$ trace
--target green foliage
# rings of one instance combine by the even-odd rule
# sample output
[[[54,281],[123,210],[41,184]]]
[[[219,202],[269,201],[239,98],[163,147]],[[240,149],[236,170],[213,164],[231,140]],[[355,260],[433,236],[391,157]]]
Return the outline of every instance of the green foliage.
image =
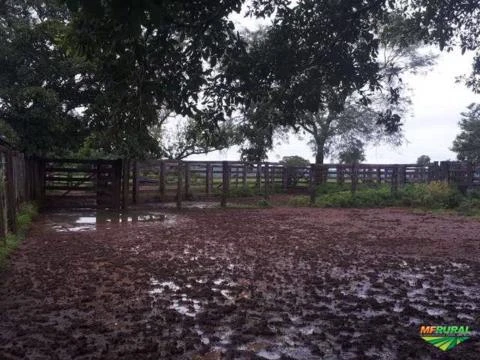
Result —
[[[106,151],[134,157],[143,157],[147,155],[161,155],[157,139],[149,130],[158,124],[161,111],[171,111],[180,116],[187,116],[191,121],[189,130],[194,129],[194,140],[202,145],[207,144],[209,148],[222,145],[223,137],[216,136],[218,127],[232,111],[240,99],[230,98],[225,101],[220,87],[213,84],[219,64],[226,59],[235,59],[242,50],[243,44],[228,15],[234,11],[240,11],[242,0],[212,1],[124,1],[74,0],[65,2],[72,13],[72,20],[69,24],[65,38],[70,50],[84,56],[95,63],[98,75],[95,79],[102,90],[96,97],[94,102],[85,112],[85,117],[95,134],[96,146]]]
[[[346,183],[341,184],[336,182],[326,182],[317,186],[316,190],[316,194],[319,195],[334,193],[345,191],[349,191],[351,189],[351,185]]]
[[[296,196],[291,198],[290,198],[288,202],[288,205],[294,207],[305,207],[310,205],[310,197],[308,196]]]
[[[358,139],[353,139],[352,141],[347,143],[347,146],[343,147],[340,151],[338,155],[338,160],[339,158],[340,163],[347,164],[357,164],[366,160],[364,147],[364,143]]]
[[[472,104],[468,106],[468,111],[462,113],[462,119],[459,123],[461,131],[457,136],[453,143],[451,150],[457,153],[457,158],[460,160],[465,160],[473,162],[480,162],[480,104]]]
[[[480,16],[480,4],[477,0],[465,1],[447,1],[425,0],[415,0],[413,1],[401,1],[399,4],[401,9],[408,12],[411,20],[411,32],[420,36],[428,43],[433,44],[438,44],[441,50],[445,49],[449,51],[456,47],[460,48],[462,53],[468,50],[476,51],[476,55],[473,63],[473,72],[466,82],[474,91],[480,92],[480,39],[478,29],[478,20]]]
[[[455,188],[443,182],[438,181],[427,184],[409,184],[399,188],[396,194],[391,192],[391,187],[387,185],[382,185],[375,188],[364,187],[360,186],[355,193],[346,190],[345,185],[325,184],[316,191],[318,195],[316,205],[322,207],[374,207],[403,206],[430,209],[451,209],[459,207],[465,199]],[[465,207],[476,204],[476,200],[462,205]]]
[[[240,143],[237,126],[231,121],[227,121],[220,123],[218,127],[207,136],[202,136],[202,129],[199,124],[195,119],[187,117],[179,117],[172,113],[165,113],[156,124],[150,127],[149,130],[154,139],[158,141],[159,155],[163,158],[181,160],[192,155],[205,154],[217,150],[221,150]]]
[[[4,1],[5,10],[0,16],[0,117],[9,127],[8,138],[15,138],[14,144],[18,149],[27,153],[46,154],[55,153],[78,148],[87,133],[79,109],[87,103],[92,94],[92,88],[87,86],[91,67],[89,63],[80,58],[67,55],[61,44],[62,35],[65,31],[68,12],[51,1],[46,3],[34,0]]]
[[[422,155],[417,158],[416,164],[422,166],[426,166],[430,164],[431,162],[431,158],[427,155]]]
[[[257,202],[257,206],[261,207],[266,208],[272,207],[271,203],[268,201],[264,199],[262,199]]]
[[[480,216],[480,200],[479,198],[475,198],[469,197],[471,198],[466,198],[461,201],[457,209],[458,212],[463,215],[468,216]]]
[[[248,186],[234,187],[230,188],[229,191],[228,197],[251,197],[255,195],[255,193],[254,189],[253,189],[247,185]]]
[[[286,166],[287,176],[287,183],[289,187],[293,187],[297,185],[300,179],[305,178],[306,173],[305,168],[310,166],[309,160],[303,158],[295,155],[296,156],[287,156],[283,157],[280,163]],[[282,185],[280,187],[279,191],[283,191]]]
[[[316,205],[322,207],[380,207],[391,206],[395,204],[395,199],[392,195],[389,186],[381,186],[383,187],[359,190],[354,194],[350,191],[343,191],[325,194],[318,198]]]
[[[437,181],[426,184],[409,184],[399,190],[399,199],[401,204],[407,206],[438,209],[439,208],[449,209],[457,207],[460,203],[462,199],[461,194],[453,187],[444,182],[438,181]]]
[[[280,162],[279,163],[284,165],[288,167],[293,167],[297,166],[300,167],[305,166],[309,166],[310,164],[309,160],[306,159],[300,156],[295,155],[293,156],[284,156]]]
[[[25,237],[27,232],[34,217],[37,215],[38,211],[37,206],[31,203],[26,203],[21,206],[19,211],[17,215],[17,233],[15,234],[9,233],[6,237],[5,242],[0,241],[0,269],[4,267],[9,254],[14,250]]]

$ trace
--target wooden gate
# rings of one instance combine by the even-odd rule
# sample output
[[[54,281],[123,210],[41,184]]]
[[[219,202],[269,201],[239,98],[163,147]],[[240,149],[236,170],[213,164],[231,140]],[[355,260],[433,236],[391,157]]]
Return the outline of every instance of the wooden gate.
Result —
[[[66,159],[43,159],[45,192],[44,197],[46,207],[79,208],[100,208],[119,209],[121,204],[121,192],[122,160],[88,160]]]

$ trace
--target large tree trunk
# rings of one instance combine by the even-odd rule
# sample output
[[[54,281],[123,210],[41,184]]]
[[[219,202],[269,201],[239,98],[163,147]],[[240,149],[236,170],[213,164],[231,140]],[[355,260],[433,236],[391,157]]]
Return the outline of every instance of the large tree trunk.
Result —
[[[317,151],[315,158],[315,164],[318,165],[322,165],[324,161],[324,156],[323,151]]]

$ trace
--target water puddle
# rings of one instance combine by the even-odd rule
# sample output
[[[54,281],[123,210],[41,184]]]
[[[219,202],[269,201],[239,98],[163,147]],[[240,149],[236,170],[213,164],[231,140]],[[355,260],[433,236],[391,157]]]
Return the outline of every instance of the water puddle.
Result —
[[[177,220],[177,215],[173,214],[166,214],[159,212],[130,211],[122,213],[107,211],[98,211],[89,213],[53,213],[48,216],[48,226],[56,232],[68,232],[93,231],[99,228],[108,228],[115,225],[121,224],[144,223],[155,223],[160,222],[165,225],[174,225]]]

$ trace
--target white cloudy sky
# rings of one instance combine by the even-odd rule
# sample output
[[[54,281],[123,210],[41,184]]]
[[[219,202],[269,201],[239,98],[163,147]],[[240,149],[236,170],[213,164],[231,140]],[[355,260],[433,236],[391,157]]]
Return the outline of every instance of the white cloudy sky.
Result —
[[[372,146],[367,149],[367,163],[414,163],[419,155],[425,154],[437,161],[455,159],[455,154],[449,150],[456,135],[459,131],[458,124],[460,114],[471,102],[480,102],[480,95],[475,94],[461,83],[456,83],[456,77],[471,72],[472,54],[461,55],[459,52],[441,53],[436,64],[428,73],[408,76],[406,80],[411,89],[412,101],[411,115],[404,119],[404,125],[405,143],[399,147],[394,147],[387,145]],[[307,144],[308,139],[300,140],[293,133],[286,142],[277,145],[268,155],[268,161],[279,161],[283,156],[298,155],[313,161],[313,155],[310,148]],[[237,148],[232,148],[226,151],[219,151],[204,155],[193,156],[189,159],[202,160],[238,160],[240,155]],[[256,27],[258,23],[243,19],[239,16],[235,16],[233,21],[251,29]]]

